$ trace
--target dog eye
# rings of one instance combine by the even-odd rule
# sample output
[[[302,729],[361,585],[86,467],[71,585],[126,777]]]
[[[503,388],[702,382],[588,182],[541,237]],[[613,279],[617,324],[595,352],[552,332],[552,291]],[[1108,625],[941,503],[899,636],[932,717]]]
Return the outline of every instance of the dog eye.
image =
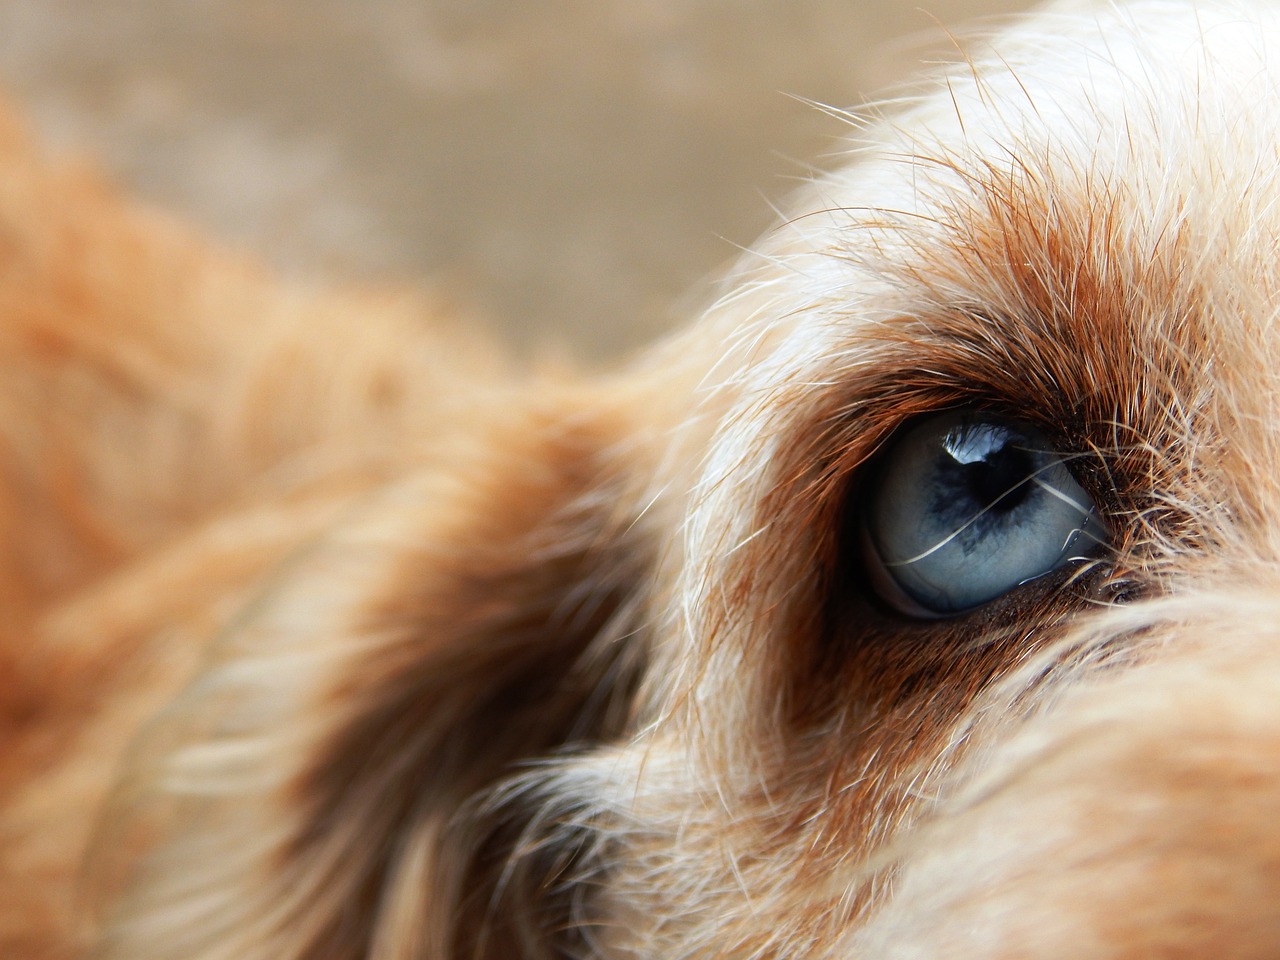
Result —
[[[1043,435],[1029,425],[976,412],[951,412],[931,418],[908,431],[885,452],[871,494],[865,498],[862,525],[863,554],[872,582],[882,599],[906,615],[937,619],[960,613],[997,598],[1021,584],[1097,553],[1108,535],[1096,506]]]

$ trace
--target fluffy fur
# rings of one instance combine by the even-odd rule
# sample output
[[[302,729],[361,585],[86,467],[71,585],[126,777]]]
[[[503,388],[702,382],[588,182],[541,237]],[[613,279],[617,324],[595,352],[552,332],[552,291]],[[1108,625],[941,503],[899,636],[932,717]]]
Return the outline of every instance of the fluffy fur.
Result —
[[[31,960],[305,960],[599,957],[613,960],[1272,956],[1280,939],[1280,337],[1280,13],[1264,3],[1142,1],[1033,14],[854,130],[846,165],[811,186],[691,330],[610,375],[588,380],[513,372],[434,318],[446,311],[414,300],[292,289],[121,200],[87,174],[48,163],[9,120],[0,129],[0,734],[0,955]],[[915,416],[962,405],[1018,415],[1065,442],[1113,534],[1105,554],[949,620],[912,620],[876,601],[850,528],[873,483],[867,464],[893,431]]]

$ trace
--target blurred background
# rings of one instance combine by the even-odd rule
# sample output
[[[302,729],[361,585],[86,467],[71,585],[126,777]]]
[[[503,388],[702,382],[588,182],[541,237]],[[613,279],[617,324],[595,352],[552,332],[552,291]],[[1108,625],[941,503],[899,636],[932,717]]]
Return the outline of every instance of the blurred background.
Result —
[[[59,151],[93,154],[131,189],[295,274],[362,281],[401,280],[434,285],[475,306],[521,348],[601,360],[618,355],[685,319],[701,282],[773,221],[772,208],[833,149],[841,125],[800,99],[850,107],[910,74],[921,59],[955,56],[944,32],[1023,7],[1019,0],[0,0],[0,77]]]

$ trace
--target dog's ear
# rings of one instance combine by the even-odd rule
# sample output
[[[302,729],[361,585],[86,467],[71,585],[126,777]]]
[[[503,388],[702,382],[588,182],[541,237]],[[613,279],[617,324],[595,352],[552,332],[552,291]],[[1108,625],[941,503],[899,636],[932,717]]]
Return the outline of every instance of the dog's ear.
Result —
[[[187,795],[135,870],[109,929],[109,956],[317,960],[366,956],[444,959],[559,957],[572,951],[571,913],[580,908],[568,878],[583,868],[583,839],[567,829],[539,827],[544,811],[514,784],[538,777],[531,761],[578,752],[623,734],[645,655],[640,620],[656,551],[637,522],[634,459],[623,463],[615,431],[598,416],[534,413],[507,427],[472,427],[431,466],[429,479],[379,492],[363,514],[292,562],[190,697],[182,734],[145,748],[133,782]]]

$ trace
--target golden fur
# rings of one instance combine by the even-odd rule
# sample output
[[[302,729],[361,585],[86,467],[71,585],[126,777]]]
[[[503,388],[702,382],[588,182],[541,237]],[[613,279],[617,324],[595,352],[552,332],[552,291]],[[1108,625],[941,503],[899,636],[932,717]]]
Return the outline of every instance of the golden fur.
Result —
[[[1280,263],[1280,10],[1261,2],[1140,0],[1032,14],[854,132],[846,166],[812,185],[694,327],[613,374],[592,379],[516,373],[416,299],[291,288],[120,199],[89,174],[50,163],[9,119],[0,130],[0,703],[0,956],[38,960],[305,960],[599,957],[608,960],[1272,956],[1280,937]],[[876,482],[876,456],[905,423],[953,407],[1018,417],[1057,441],[1111,529],[1107,549],[953,618],[896,614],[875,596],[856,528]]]

